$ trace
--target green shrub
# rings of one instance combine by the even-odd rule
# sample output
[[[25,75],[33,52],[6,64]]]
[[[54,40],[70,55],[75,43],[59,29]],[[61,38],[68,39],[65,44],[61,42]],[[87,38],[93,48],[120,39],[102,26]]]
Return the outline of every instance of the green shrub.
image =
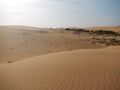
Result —
[[[105,30],[99,30],[92,32],[98,35],[111,35],[118,36],[119,34],[117,32]]]

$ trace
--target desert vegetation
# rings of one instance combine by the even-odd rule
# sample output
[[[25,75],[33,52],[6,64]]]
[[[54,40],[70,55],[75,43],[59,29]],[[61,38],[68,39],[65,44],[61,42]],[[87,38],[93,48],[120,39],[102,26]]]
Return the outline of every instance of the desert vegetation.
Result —
[[[93,31],[92,30],[93,34],[100,35],[109,35],[116,36],[120,36],[120,34],[117,32],[106,30],[96,30],[98,31]]]
[[[115,38],[93,38],[93,39],[92,43],[97,44],[95,43],[103,44],[107,46],[114,45],[112,46],[119,45],[120,45],[120,40],[119,40]]]
[[[91,41],[92,44],[101,44],[107,46],[113,46],[120,45],[120,33],[118,32],[107,30],[95,30],[97,31],[93,30],[80,29],[78,28],[79,29],[73,28],[67,28],[64,30],[68,31],[72,31],[73,33],[78,35],[84,33],[88,34],[92,37],[94,37],[90,40],[88,37],[88,41]]]

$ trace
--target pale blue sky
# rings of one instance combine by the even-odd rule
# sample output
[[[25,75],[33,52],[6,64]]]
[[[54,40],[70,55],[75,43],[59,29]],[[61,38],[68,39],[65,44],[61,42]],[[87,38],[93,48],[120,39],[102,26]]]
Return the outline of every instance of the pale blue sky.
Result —
[[[29,26],[46,27],[82,27],[101,26],[115,26],[120,25],[120,0],[0,0],[0,25],[25,25]]]

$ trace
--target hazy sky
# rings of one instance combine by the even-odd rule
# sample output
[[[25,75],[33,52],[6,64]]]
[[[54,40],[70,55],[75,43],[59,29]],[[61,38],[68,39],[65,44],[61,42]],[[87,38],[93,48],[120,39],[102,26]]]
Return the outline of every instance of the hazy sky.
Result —
[[[120,25],[120,0],[0,0],[0,25],[24,25],[42,27],[80,27],[99,26],[107,26]]]

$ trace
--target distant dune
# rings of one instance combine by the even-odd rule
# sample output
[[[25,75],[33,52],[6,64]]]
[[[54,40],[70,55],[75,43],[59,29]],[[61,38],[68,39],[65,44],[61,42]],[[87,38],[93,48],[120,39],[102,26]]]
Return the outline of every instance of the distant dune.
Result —
[[[120,90],[120,46],[116,46],[118,47],[112,47],[100,49],[94,49],[80,50],[68,52],[55,53],[51,54],[43,55],[31,58],[17,62],[9,64],[1,64],[0,67],[0,90]]]
[[[84,29],[93,30],[109,30],[117,32],[120,32],[120,26],[112,26],[106,27],[99,26],[95,27],[86,28]]]

